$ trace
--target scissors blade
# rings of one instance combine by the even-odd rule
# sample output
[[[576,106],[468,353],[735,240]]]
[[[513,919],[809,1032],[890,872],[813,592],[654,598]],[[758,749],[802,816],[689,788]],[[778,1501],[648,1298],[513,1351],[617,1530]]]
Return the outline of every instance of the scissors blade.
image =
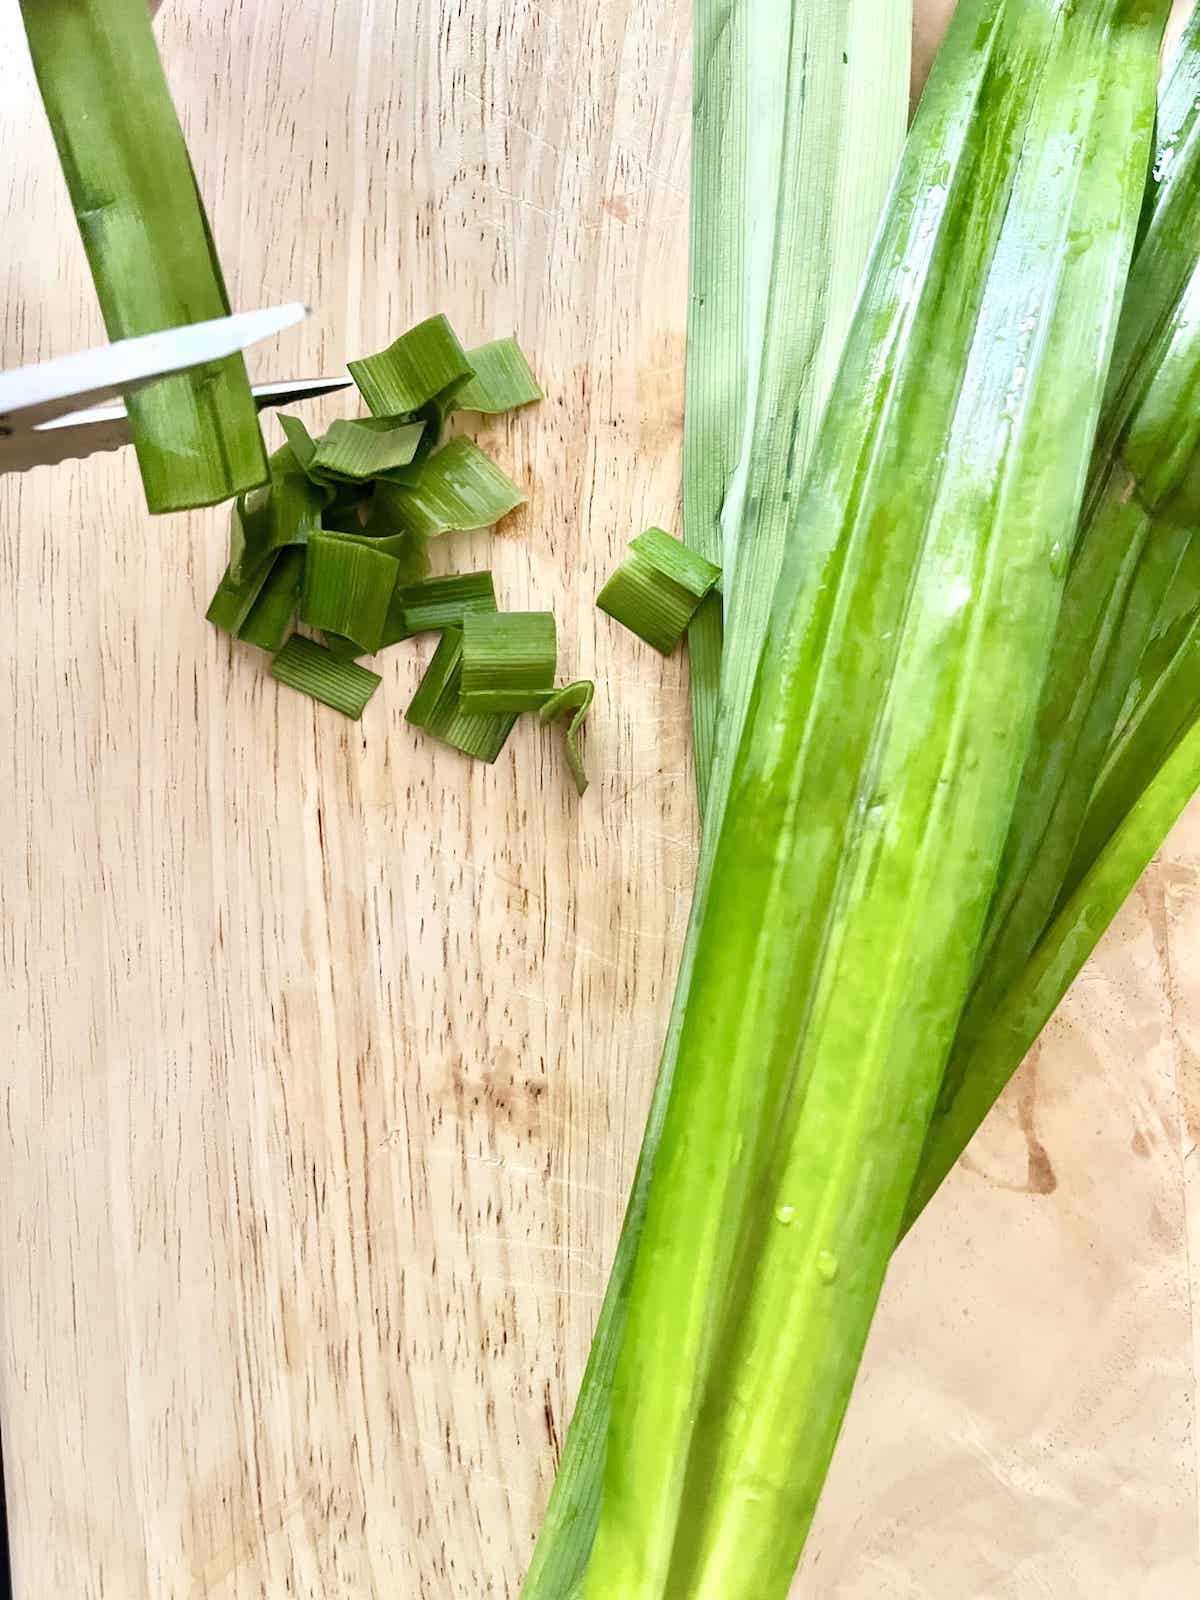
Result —
[[[232,355],[249,344],[268,337],[302,320],[307,313],[303,304],[293,303],[167,329],[0,374],[0,427],[13,434],[85,408],[156,379]]]
[[[317,398],[349,388],[352,380],[345,377],[260,383],[253,385],[252,390],[260,411],[297,403],[310,398]]]
[[[43,424],[31,433],[19,436],[26,448],[22,466],[50,465],[116,450],[129,443],[131,439],[126,408],[121,402],[70,413]],[[260,411],[297,403],[339,391],[349,386],[351,380],[344,378],[316,378],[309,380],[281,381],[252,385],[252,391]],[[0,470],[3,466],[4,441],[0,439]]]

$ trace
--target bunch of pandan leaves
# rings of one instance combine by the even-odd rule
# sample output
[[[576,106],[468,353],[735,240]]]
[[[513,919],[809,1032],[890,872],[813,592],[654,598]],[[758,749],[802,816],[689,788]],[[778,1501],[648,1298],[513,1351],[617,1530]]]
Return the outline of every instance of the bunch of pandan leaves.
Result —
[[[695,899],[658,1080],[616,1260],[522,1600],[783,1600],[816,1508],[890,1255],[966,1146],[1200,782],[1200,346],[1200,19],[1192,18],[1156,89],[1168,0],[960,0],[906,140],[910,0],[697,0],[684,484],[684,539],[724,571],[688,634],[703,839]]]
[[[688,628],[702,840],[695,897],[660,1073],[614,1269],[524,1595],[534,1600],[782,1600],[797,1568],[890,1257],[1008,1080],[1200,781],[1200,25],[1194,18],[1157,83],[1170,0],[961,0],[906,139],[911,0],[696,0],[683,549],[654,529],[639,539],[602,603],[662,649]],[[318,442],[289,418],[289,446],[267,465],[240,359],[146,390],[130,406],[151,508],[242,497],[214,621],[274,651],[297,612],[317,638],[283,641],[275,673],[351,712],[372,686],[355,657],[429,623],[444,634],[414,707],[424,725],[485,754],[507,718],[551,700],[553,627],[540,612],[502,622],[486,574],[430,581],[417,565],[423,537],[513,504],[517,490],[464,440],[437,445],[447,410],[529,371],[511,343],[467,357],[436,318],[355,373],[373,417],[336,425]],[[221,313],[225,295],[141,0],[21,0],[34,59],[113,335]],[[581,716],[589,686],[569,685],[562,711]],[[109,196],[101,234],[92,227],[98,191]]]

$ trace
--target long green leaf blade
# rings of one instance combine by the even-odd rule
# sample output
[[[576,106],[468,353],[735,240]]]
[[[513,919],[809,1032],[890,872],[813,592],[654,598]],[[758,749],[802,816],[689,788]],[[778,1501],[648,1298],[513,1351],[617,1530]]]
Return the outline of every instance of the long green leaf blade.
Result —
[[[1154,693],[1164,674],[1169,671],[1179,649],[1200,611],[1200,540],[1193,538],[1188,544],[1164,601],[1153,635],[1144,652],[1114,734],[1114,743],[1118,740],[1129,721],[1137,715],[1146,698]]]
[[[684,445],[684,539],[725,573],[724,597],[702,606],[688,633],[697,779],[703,816],[717,743],[736,742],[783,548],[789,499],[801,483],[905,131],[912,5],[902,0],[696,0],[690,270]],[[718,734],[718,706],[722,693],[730,700],[724,732]],[[735,632],[725,652],[725,628]]]
[[[118,339],[226,315],[230,307],[186,147],[155,43],[145,0],[22,0],[21,9],[38,80],[110,338]],[[265,481],[268,466],[243,358],[239,355],[143,386],[126,399],[149,510],[163,512],[218,503]]]
[[[1082,516],[1042,698],[971,996],[959,1024],[928,1140],[940,1152],[937,1172],[923,1162],[913,1206],[942,1179],[948,1144],[939,1124],[948,1116],[958,1135],[969,1125],[955,1105],[967,1078],[979,1071],[975,1045],[991,1032],[1059,904],[1100,849],[1155,768],[1127,766],[1130,748],[1142,762],[1155,747],[1161,760],[1171,746],[1124,745],[1124,759],[1110,760],[1099,807],[1093,793],[1159,616],[1200,517],[1200,258],[1193,219],[1200,200],[1200,117],[1194,92],[1200,55],[1200,16],[1190,23],[1161,93],[1156,172],[1169,168],[1173,179],[1152,189],[1128,282]],[[1175,737],[1185,725],[1190,699],[1186,694],[1168,716]],[[1180,121],[1178,85],[1189,84],[1189,100]],[[972,1105],[984,1104],[983,1086],[976,1084],[966,1094]],[[1086,825],[1082,868],[1071,863]],[[1159,697],[1156,718],[1172,702]]]
[[[952,1108],[931,1130],[904,1222],[910,1227],[966,1146],[997,1097],[1033,1044],[1200,785],[1200,696],[1193,687],[1190,716],[1182,734],[1160,764],[1142,768],[1143,782],[1066,900],[1062,904],[1019,979],[975,1042],[971,1067]],[[1147,751],[1151,761],[1160,761],[1158,753]]]
[[[1056,0],[962,0],[917,117],[797,514],[700,918],[673,1089],[651,1189],[614,1395],[602,1513],[585,1590],[590,1600],[687,1594],[690,1600],[771,1600],[785,1593],[824,1477],[968,983],[1047,663],[1066,562],[1056,544],[1079,510],[1149,151],[1156,53],[1166,7],[1115,0],[1065,10]]]
[[[1193,621],[1169,666],[1164,670],[1114,744],[1099,779],[1062,890],[1057,910],[1075,893],[1148,784],[1200,716],[1200,617]]]
[[[684,540],[718,566],[728,558],[721,512],[740,460],[738,493],[725,518],[736,563],[723,574],[726,599],[738,619],[721,745],[725,757],[717,792],[726,788],[794,498],[804,475],[810,442],[903,138],[908,105],[911,0],[793,0],[783,8],[757,0],[697,0],[693,92],[693,192],[685,423]],[[622,1233],[541,1533],[522,1592],[523,1600],[564,1600],[581,1582],[599,1514],[611,1393],[651,1178],[671,1088],[698,918],[694,917]],[[708,790],[715,737],[723,627],[721,597],[713,592],[693,618],[688,634],[698,783],[706,825],[696,885],[702,902],[719,826]],[[755,554],[739,567],[744,504],[757,507],[747,539]],[[754,283],[744,252],[753,238]],[[757,122],[751,141],[746,121],[752,110]]]

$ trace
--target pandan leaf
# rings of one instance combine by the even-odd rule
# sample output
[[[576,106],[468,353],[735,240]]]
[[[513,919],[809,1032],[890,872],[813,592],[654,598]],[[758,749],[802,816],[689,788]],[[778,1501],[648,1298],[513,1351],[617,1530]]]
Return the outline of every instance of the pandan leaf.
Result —
[[[961,0],[908,141],[789,538],[708,881],[702,885],[679,1012],[675,1075],[650,1187],[613,1394],[603,1501],[584,1594],[771,1600],[787,1592],[826,1472],[972,973],[1054,636],[1066,565],[1057,545],[1078,516],[1153,133],[1156,58],[1167,8],[1110,0],[1066,10],[1054,0]]]
[[[114,340],[226,315],[231,310],[201,199],[158,53],[145,0],[20,0],[33,62],[109,336]],[[140,387],[125,398],[149,510],[163,512],[218,503],[260,484],[268,477],[266,456],[244,361],[240,354]]]

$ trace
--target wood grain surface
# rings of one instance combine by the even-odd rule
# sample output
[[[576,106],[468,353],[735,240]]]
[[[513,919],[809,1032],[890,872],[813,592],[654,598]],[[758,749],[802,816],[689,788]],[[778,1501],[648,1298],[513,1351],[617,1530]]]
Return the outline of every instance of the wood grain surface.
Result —
[[[255,650],[233,647],[202,620],[224,558],[221,514],[149,520],[131,454],[38,472],[0,484],[2,1036],[9,1068],[0,1105],[0,1396],[18,1600],[282,1600],[283,1596],[490,1600],[515,1596],[579,1379],[635,1158],[690,890],[696,835],[682,660],[662,661],[595,611],[592,598],[628,537],[651,520],[678,527],[690,84],[688,7],[663,0],[290,0],[170,0],[158,28],[236,304],[306,298],[314,315],[251,362],[257,377],[331,373],[438,308],[472,341],[515,331],[535,357],[547,402],[481,435],[529,489],[529,505],[494,535],[457,540],[445,561],[491,563],[503,603],[557,612],[565,670],[599,679],[587,746],[594,788],[577,803],[553,734],[522,726],[492,770],[427,743],[402,721],[423,650],[389,652],[382,688],[357,726],[274,685]],[[897,1261],[797,1595],[845,1600],[1177,1600],[1200,1586],[1196,1428],[1200,1238],[1200,810],[1175,835],[981,1137]],[[45,358],[100,339],[99,319],[27,63],[15,0],[0,0],[1,365]]]

